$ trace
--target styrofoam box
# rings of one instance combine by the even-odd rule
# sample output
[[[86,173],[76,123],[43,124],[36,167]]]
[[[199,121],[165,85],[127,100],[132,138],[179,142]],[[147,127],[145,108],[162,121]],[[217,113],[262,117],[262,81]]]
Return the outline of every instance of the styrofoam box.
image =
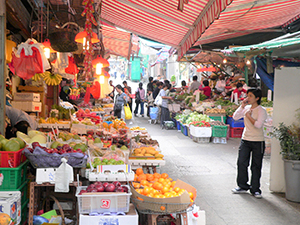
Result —
[[[19,191],[1,191],[0,194],[0,198],[1,212],[8,214],[12,219],[14,221],[16,221],[15,224],[20,224],[21,222],[21,192]]]
[[[196,127],[192,125],[190,127],[190,134],[194,137],[211,137],[212,133],[212,127]]]
[[[39,93],[23,92],[18,92],[20,93],[15,93],[14,96],[14,101],[29,101],[40,102],[40,95]]]
[[[41,102],[27,101],[12,101],[11,104],[13,107],[24,111],[33,112],[41,112],[42,104]]]
[[[94,216],[84,215],[80,214],[79,219],[79,225],[94,224],[99,224],[100,220],[101,219],[110,218],[114,218],[118,219],[119,225],[138,225],[138,214],[133,204],[130,204],[129,211],[126,215],[121,215],[111,216],[107,215],[103,216],[104,215]]]
[[[212,143],[217,144],[227,144],[227,138],[225,137],[212,137]]]
[[[46,182],[53,183],[51,184],[55,183],[55,175],[57,168],[37,168],[36,171],[36,182],[37,184],[41,184]],[[74,176],[70,177],[69,183],[72,183],[74,181],[73,177]]]

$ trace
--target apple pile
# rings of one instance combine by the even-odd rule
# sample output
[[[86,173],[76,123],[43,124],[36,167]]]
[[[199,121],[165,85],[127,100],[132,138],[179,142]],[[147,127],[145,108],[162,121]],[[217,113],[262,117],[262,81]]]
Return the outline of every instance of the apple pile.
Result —
[[[111,183],[107,182],[101,183],[103,182],[98,181],[89,185],[86,189],[87,190],[81,190],[79,194],[80,195],[82,195],[84,193],[103,192],[121,192],[128,193],[129,191],[128,187],[125,185],[120,185],[122,184],[118,181],[115,181]]]
[[[52,153],[56,153],[61,155],[67,153],[83,153],[81,149],[80,148],[76,149],[74,149],[67,144],[61,145],[63,146],[58,146],[55,148],[49,148],[41,146],[38,142],[33,142],[32,144],[32,148],[27,148],[32,154],[37,147],[38,147],[42,149],[46,152],[51,154]]]

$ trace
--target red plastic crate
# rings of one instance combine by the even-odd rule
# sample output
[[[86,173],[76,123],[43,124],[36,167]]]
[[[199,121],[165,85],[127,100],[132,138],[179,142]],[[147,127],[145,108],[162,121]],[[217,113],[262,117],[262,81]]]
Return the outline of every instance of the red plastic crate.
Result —
[[[242,136],[242,135],[244,128],[230,128],[230,137],[233,138],[241,138]]]
[[[14,152],[12,151],[0,151],[0,167],[9,168],[15,168],[19,166],[20,164],[26,160],[26,156],[21,152],[25,149],[24,148]]]

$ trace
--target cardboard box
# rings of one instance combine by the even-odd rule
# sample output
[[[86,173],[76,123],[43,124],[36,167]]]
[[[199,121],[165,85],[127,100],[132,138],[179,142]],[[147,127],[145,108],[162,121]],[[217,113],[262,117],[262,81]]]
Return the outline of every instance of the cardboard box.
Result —
[[[42,104],[41,102],[27,101],[12,101],[11,103],[12,107],[28,112],[41,112]]]
[[[21,192],[19,191],[1,191],[0,194],[0,204],[1,212],[8,214],[12,219],[15,223],[13,224],[20,224],[21,220]]]
[[[145,196],[136,192],[133,186],[131,184],[130,186],[132,194],[132,201],[134,201],[138,211],[148,213],[154,212],[157,213],[164,213],[168,214],[171,213],[180,212],[186,210],[189,206],[191,204],[190,199],[188,192],[192,192],[194,196],[193,200],[196,200],[195,199],[197,195],[197,189],[192,186],[178,179],[174,187],[178,187],[186,190],[183,194],[177,197],[167,198],[156,198]]]
[[[29,101],[40,102],[40,94],[38,93],[23,92],[19,92],[14,94],[14,101]]]
[[[110,218],[114,218],[118,219],[119,225],[138,225],[138,214],[133,204],[130,204],[129,212],[124,215],[117,215],[113,216],[107,215],[103,216],[103,215],[96,216],[92,216],[80,214],[79,219],[79,225],[95,224],[99,224],[100,219]]]

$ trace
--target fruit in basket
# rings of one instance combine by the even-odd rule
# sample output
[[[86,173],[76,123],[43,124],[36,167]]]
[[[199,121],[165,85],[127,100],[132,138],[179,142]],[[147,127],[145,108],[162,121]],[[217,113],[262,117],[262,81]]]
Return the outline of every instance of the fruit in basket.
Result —
[[[57,148],[60,144],[60,142],[56,141],[54,141],[51,145],[50,147],[53,148]]]
[[[73,148],[76,150],[80,149],[83,153],[86,152],[87,148],[87,146],[86,145],[82,143],[77,143],[79,144],[76,144]]]
[[[98,137],[96,137],[94,141],[94,143],[102,143],[101,139]]]
[[[6,138],[2,135],[0,135],[0,142],[3,138],[4,139]],[[17,131],[17,135],[18,133],[20,131]],[[26,134],[26,136],[27,136],[27,135]]]
[[[12,138],[13,139],[8,140],[7,143],[3,146],[3,150],[6,151],[16,151],[20,150],[20,145],[17,141]]]
[[[13,138],[11,139],[17,141],[20,145],[20,149],[25,147],[25,142],[19,138]]]
[[[124,192],[124,191],[123,187],[119,186],[115,188],[117,189],[113,190],[116,192]]]
[[[105,188],[110,184],[108,182],[104,182],[103,185]]]
[[[2,151],[4,146],[8,141],[8,139],[5,138],[0,141],[0,142],[2,145]]]
[[[117,187],[121,186],[121,183],[118,181],[114,181],[113,184]]]
[[[105,188],[105,192],[114,192],[114,191],[116,188],[114,184],[108,184]]]
[[[104,192],[105,189],[103,185],[102,186],[102,182],[101,184],[97,184],[95,187],[98,193],[99,192]]]

